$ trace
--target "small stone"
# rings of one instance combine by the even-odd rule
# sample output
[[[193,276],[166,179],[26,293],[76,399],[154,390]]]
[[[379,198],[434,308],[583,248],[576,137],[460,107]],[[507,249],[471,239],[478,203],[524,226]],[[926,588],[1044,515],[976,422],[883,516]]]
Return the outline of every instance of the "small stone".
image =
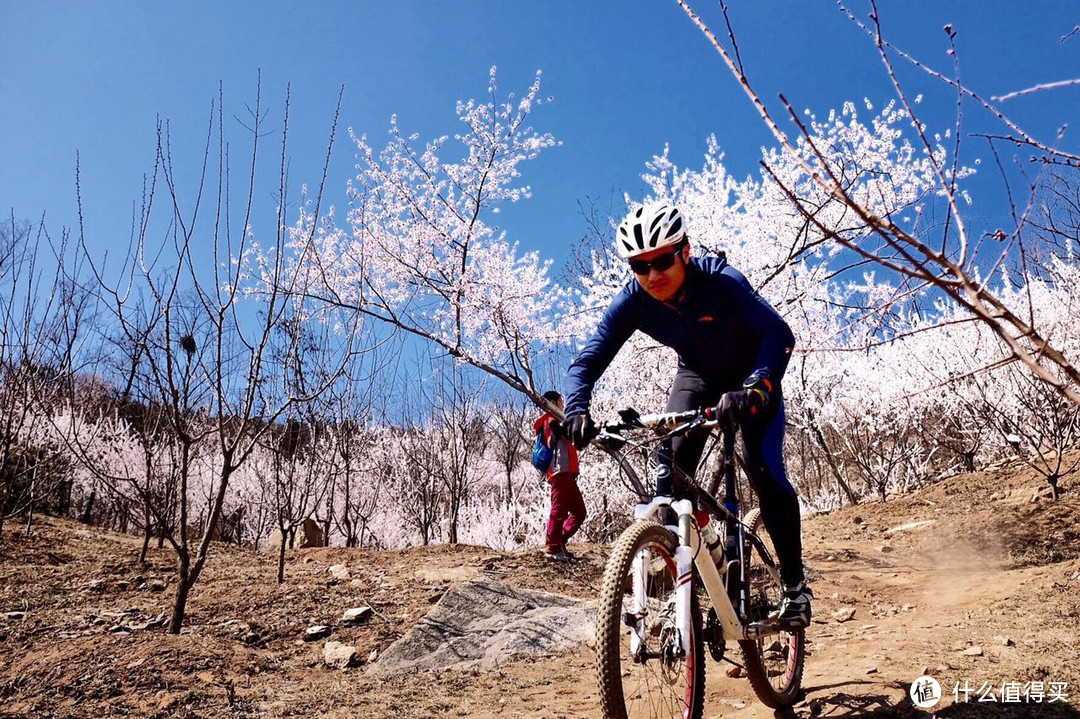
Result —
[[[25,619],[26,612],[20,611],[11,611],[13,612],[8,612],[3,615],[4,619],[10,621],[19,621]]]
[[[734,666],[729,668],[726,673],[728,677],[735,678],[740,678],[742,675],[742,668],[739,666]]]
[[[348,581],[351,577],[348,569],[342,564],[337,564],[330,567],[328,570],[333,578],[343,581]]]
[[[324,638],[328,636],[332,633],[332,628],[324,625],[313,625],[305,630],[305,641],[312,641]]]
[[[344,611],[342,618],[342,622],[353,624],[359,624],[369,619],[373,610],[368,605],[363,607],[351,608]]]
[[[894,548],[889,545],[884,545],[879,548],[880,553],[890,553],[894,551],[895,551]]]
[[[982,656],[984,652],[982,646],[976,645],[968,648],[962,651],[962,654],[966,656]]]
[[[832,617],[838,622],[844,622],[853,618],[856,612],[856,609],[852,607],[842,607],[832,613]]]
[[[874,667],[872,667],[867,669],[865,673],[868,675],[874,674],[878,673],[878,668]]]
[[[379,653],[377,649],[373,649],[368,656],[368,662],[373,663],[378,660]]]
[[[166,590],[168,586],[166,582],[160,579],[155,579],[148,582],[148,587],[151,592],[162,592]]]
[[[1015,641],[1008,637],[1000,635],[996,635],[992,638],[996,645],[1007,647],[1015,647]]]
[[[324,644],[323,655],[324,663],[328,666],[341,669],[345,669],[355,664],[357,651],[355,647],[346,645],[336,641],[331,641]]]

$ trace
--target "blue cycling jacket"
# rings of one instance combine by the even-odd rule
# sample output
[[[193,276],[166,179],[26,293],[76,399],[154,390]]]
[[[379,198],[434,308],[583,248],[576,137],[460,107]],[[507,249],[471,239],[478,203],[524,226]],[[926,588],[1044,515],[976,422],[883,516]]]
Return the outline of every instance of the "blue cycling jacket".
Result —
[[[565,416],[587,413],[595,383],[633,332],[638,330],[677,352],[680,365],[708,377],[725,391],[739,388],[750,375],[760,371],[778,384],[787,367],[794,344],[794,337],[787,323],[758,293],[740,272],[731,267],[723,257],[694,258],[688,263],[684,287],[674,305],[652,299],[633,277],[614,298],[594,333],[569,369],[565,387]]]

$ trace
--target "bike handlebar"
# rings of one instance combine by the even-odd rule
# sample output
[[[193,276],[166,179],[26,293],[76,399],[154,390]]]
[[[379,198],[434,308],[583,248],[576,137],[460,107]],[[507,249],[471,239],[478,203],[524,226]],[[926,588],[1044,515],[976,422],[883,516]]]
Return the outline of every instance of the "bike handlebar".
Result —
[[[622,436],[621,430],[653,430],[661,441],[701,428],[709,429],[719,427],[723,434],[723,462],[728,483],[734,488],[734,451],[736,427],[730,425],[717,416],[716,407],[699,407],[692,410],[641,415],[636,409],[628,408],[618,412],[620,421],[600,424],[595,443],[615,458],[637,494],[642,497],[651,496],[634,469],[627,461],[624,447],[628,444],[645,447]],[[684,488],[699,504],[717,518],[731,515],[714,497],[691,480]],[[735,493],[732,488],[728,494]]]
[[[620,422],[606,423],[602,424],[599,429],[601,433],[617,433],[623,430],[636,429],[646,429],[676,431],[687,431],[692,428],[703,427],[715,427],[718,423],[713,407],[703,407],[680,412],[672,412],[641,415],[632,407],[619,412]]]

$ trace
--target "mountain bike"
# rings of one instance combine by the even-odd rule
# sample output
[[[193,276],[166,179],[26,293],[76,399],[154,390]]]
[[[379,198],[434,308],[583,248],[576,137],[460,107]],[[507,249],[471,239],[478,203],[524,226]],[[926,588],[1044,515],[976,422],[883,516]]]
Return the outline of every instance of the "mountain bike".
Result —
[[[632,409],[621,411],[619,421],[601,426],[596,442],[618,462],[621,471],[639,497],[632,524],[616,540],[603,575],[596,626],[597,669],[604,717],[681,717],[700,719],[704,706],[706,649],[714,661],[726,660],[743,668],[757,697],[770,708],[788,707],[798,699],[805,655],[805,631],[782,627],[777,618],[783,589],[778,566],[756,509],[741,518],[735,452],[735,429],[722,429],[709,408],[645,416]],[[723,449],[717,473],[722,473],[724,493],[722,502],[684,475],[678,497],[652,496],[629,460],[638,451],[651,463],[663,441],[701,428],[720,429]],[[743,661],[741,665],[727,656],[728,642],[738,643]],[[677,523],[663,525],[658,519],[673,512]],[[648,435],[639,440],[629,435]]]

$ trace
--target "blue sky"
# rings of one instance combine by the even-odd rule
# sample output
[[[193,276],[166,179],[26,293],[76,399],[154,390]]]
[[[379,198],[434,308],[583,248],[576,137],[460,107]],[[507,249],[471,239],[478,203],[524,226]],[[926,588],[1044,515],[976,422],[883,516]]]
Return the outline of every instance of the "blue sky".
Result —
[[[733,175],[755,173],[761,145],[773,142],[715,53],[673,0],[486,2],[467,0],[416,2],[73,2],[0,0],[0,209],[35,222],[44,212],[51,233],[77,222],[73,169],[80,152],[83,202],[90,245],[104,249],[127,243],[133,202],[140,197],[143,174],[152,168],[157,116],[170,121],[174,155],[186,173],[200,162],[211,103],[223,83],[227,116],[243,116],[245,105],[253,103],[259,70],[268,124],[275,133],[280,124],[286,83],[292,83],[290,172],[294,183],[317,184],[339,87],[345,85],[341,129],[352,127],[381,146],[393,112],[404,130],[429,136],[455,133],[454,101],[484,95],[489,67],[496,65],[501,91],[522,94],[539,68],[544,74],[542,93],[554,99],[534,114],[534,128],[552,133],[563,143],[523,169],[535,197],[503,212],[498,222],[524,246],[559,260],[586,229],[577,205],[591,196],[606,206],[613,191],[641,195],[643,163],[667,144],[679,164],[698,165],[709,133],[717,134]],[[944,24],[958,29],[964,80],[987,96],[1080,75],[1080,37],[1058,41],[1080,22],[1075,2],[1038,0],[1022,5],[1000,0],[882,2],[881,15],[892,40],[938,69],[950,70]],[[866,96],[879,106],[891,97],[871,43],[831,3],[796,0],[728,0],[751,81],[770,102],[782,91],[796,107],[821,113]],[[1009,114],[1044,134],[1068,119],[1080,120],[1080,88],[1074,87],[1010,102]],[[342,130],[334,152],[326,201],[345,206],[345,184],[355,163],[353,146]],[[950,125],[953,98],[939,89],[924,106],[942,130]],[[715,2],[696,4],[717,33],[724,31]],[[1076,151],[1080,126],[1071,128],[1065,145]],[[972,112],[969,129],[978,129],[979,118]],[[265,141],[276,152],[277,134]]]

